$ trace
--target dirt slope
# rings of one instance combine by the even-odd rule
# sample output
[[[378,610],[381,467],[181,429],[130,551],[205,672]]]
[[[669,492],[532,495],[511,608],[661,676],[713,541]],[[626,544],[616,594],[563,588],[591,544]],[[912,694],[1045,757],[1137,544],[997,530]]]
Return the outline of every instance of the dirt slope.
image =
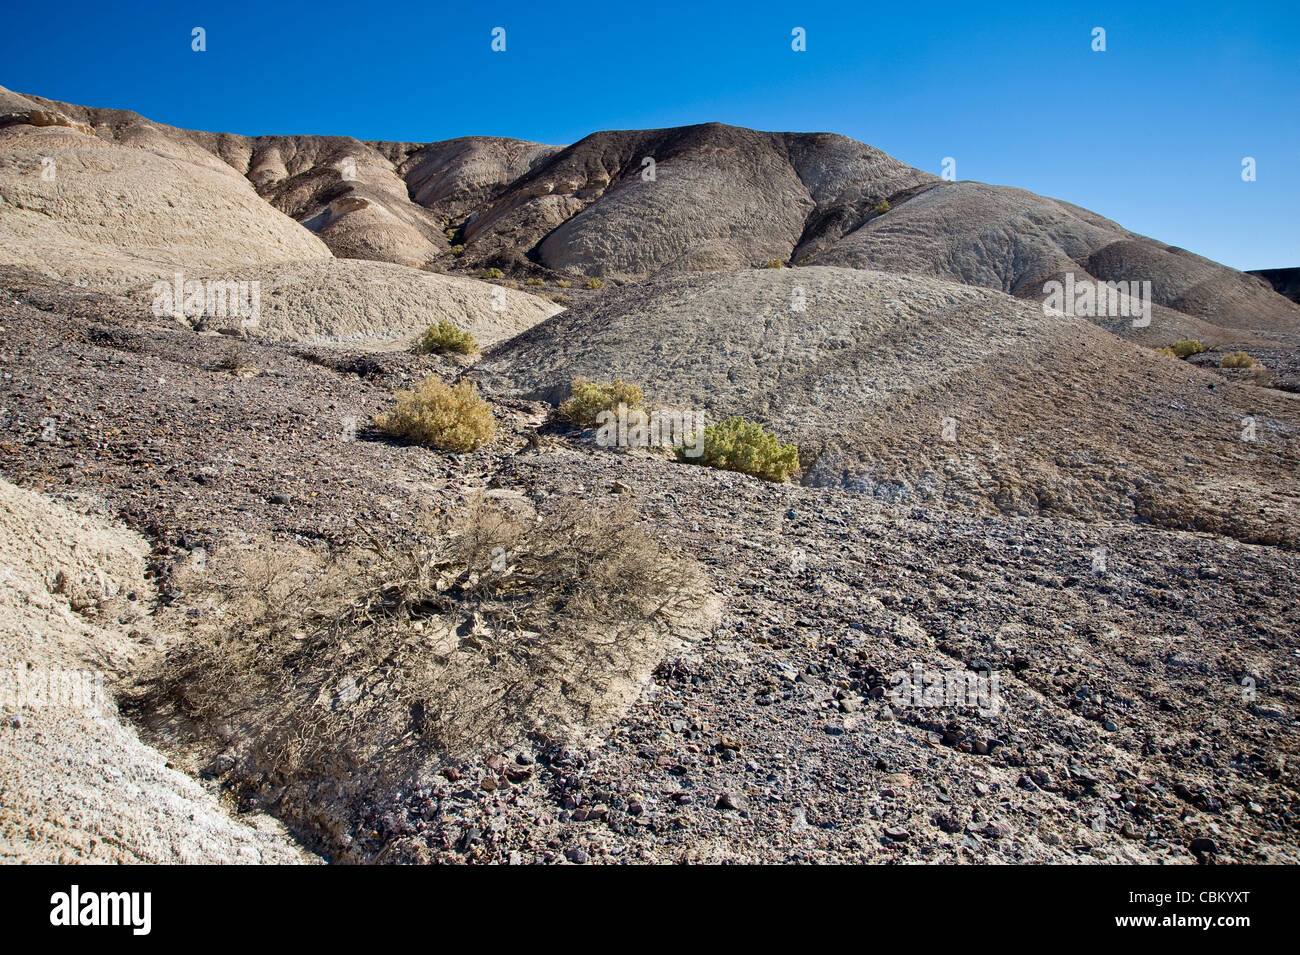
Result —
[[[0,595],[0,735],[0,861],[31,863],[294,863],[306,858],[275,821],[256,814],[237,820],[195,781],[172,768],[165,757],[141,741],[133,727],[117,716],[116,689],[160,649],[147,617],[154,595],[143,574],[150,547],[140,536],[98,518],[81,516],[37,494],[0,479]]]
[[[1293,477],[1300,450],[1300,409],[1288,394],[1229,383],[1220,376],[1121,340],[1080,318],[1045,316],[1041,308],[994,292],[948,282],[851,269],[812,267],[675,278],[635,286],[552,319],[495,350],[474,372],[490,389],[556,400],[574,376],[640,381],[652,399],[670,407],[703,408],[711,421],[738,414],[761,421],[802,450],[808,484],[845,487],[885,500],[963,505],[988,512],[1152,520],[1175,527],[1214,529],[1248,539],[1296,545],[1300,502]],[[1250,418],[1256,440],[1241,440]],[[948,418],[953,441],[943,440]]]

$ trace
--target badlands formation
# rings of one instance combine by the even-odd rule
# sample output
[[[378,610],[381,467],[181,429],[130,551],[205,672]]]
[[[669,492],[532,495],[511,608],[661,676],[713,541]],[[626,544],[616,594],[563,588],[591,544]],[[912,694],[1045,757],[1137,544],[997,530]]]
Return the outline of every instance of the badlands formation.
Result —
[[[1240,273],[1071,205],[1005,186],[945,181],[840,135],[760,132],[720,125],[597,133],[566,147],[479,136],[428,144],[197,132],[0,88],[0,576],[3,580],[0,858],[35,861],[372,862],[1297,862],[1297,668],[1300,664],[1300,311],[1289,276]],[[787,484],[681,463],[656,450],[606,447],[556,414],[576,377],[637,382],[651,405],[754,420],[798,448],[800,470]],[[473,383],[491,403],[496,436],[474,451],[451,453],[388,438],[371,422],[427,375]],[[1043,308],[1048,287],[1127,283],[1147,312]],[[410,346],[440,319],[474,335],[475,354],[419,354]],[[979,701],[898,691],[952,672],[981,675]],[[522,589],[488,594],[489,564]],[[1205,349],[1184,359],[1158,350],[1188,338]],[[1238,350],[1256,366],[1221,367]]]

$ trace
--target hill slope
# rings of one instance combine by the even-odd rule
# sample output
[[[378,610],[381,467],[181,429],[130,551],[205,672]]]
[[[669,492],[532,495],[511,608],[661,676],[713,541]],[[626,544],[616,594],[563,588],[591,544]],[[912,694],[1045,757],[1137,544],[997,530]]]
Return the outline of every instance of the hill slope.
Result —
[[[1173,527],[1211,529],[1247,539],[1295,545],[1300,504],[1293,473],[1300,456],[1300,409],[1290,396],[1234,383],[1114,337],[1081,318],[1044,316],[1041,309],[994,292],[943,281],[849,269],[811,267],[665,279],[625,289],[587,307],[559,315],[495,349],[473,372],[493,390],[557,401],[573,377],[635,379],[662,405],[703,409],[711,421],[738,414],[761,421],[802,448],[808,484],[848,487],[887,501],[972,506],[988,512],[1152,520]],[[1246,418],[1256,421],[1255,442],[1241,439]],[[956,440],[943,441],[945,419],[953,419]]]
[[[749,268],[775,260],[921,274],[995,289],[1041,301],[1044,283],[1073,272],[1078,279],[1150,282],[1157,312],[1152,326],[1136,330],[1118,323],[1111,329],[1154,345],[1194,336],[1222,346],[1290,346],[1300,343],[1300,306],[1278,294],[1268,282],[1142,236],[1087,210],[1022,190],[973,182],[946,183],[866,145],[832,134],[766,133],[714,123],[658,130],[597,132],[565,148],[502,138],[471,137],[420,145],[304,135],[251,137],[195,132],[154,124],[134,113],[70,105],[3,92],[42,114],[59,115],[104,139],[203,167],[223,166],[247,178],[271,205],[315,232],[337,255],[456,270],[496,267],[528,274],[545,272],[628,280],[668,272]]]

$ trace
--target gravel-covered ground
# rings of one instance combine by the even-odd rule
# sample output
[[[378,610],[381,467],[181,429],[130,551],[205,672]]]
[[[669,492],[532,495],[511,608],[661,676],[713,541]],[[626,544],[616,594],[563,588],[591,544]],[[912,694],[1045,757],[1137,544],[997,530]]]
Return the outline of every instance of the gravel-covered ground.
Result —
[[[501,431],[494,445],[472,455],[447,455],[377,437],[367,423],[397,388],[432,370],[448,376],[463,367],[447,359],[251,344],[121,321],[111,300],[56,287],[24,291],[14,279],[0,295],[0,469],[9,480],[73,504],[101,503],[153,545],[153,573],[165,601],[174,562],[242,534],[348,543],[364,532],[399,538],[426,507],[449,507],[475,487],[515,488],[534,500],[575,493],[595,503],[632,503],[642,523],[667,546],[705,564],[726,607],[714,634],[663,660],[640,700],[600,746],[575,752],[532,741],[456,768],[383,801],[353,808],[348,832],[298,834],[329,859],[353,861],[971,861],[1297,862],[1297,674],[1300,663],[1300,559],[1294,551],[1145,525],[988,516],[957,508],[895,507],[839,489],[779,485],[597,446],[587,436],[544,423],[548,406],[515,400],[498,403]],[[986,670],[999,676],[997,709],[899,704],[894,675],[918,665],[925,671]]]

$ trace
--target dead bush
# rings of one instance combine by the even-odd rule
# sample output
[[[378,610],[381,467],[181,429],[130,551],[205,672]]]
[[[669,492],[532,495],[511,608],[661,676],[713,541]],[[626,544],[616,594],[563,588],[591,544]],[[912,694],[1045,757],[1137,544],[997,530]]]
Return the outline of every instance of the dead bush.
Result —
[[[183,598],[176,610],[192,627],[188,638],[172,651],[139,700],[148,721],[171,726],[212,754],[232,744],[239,752],[237,776],[250,791],[351,781],[362,787],[396,786],[477,752],[498,750],[527,736],[568,743],[618,718],[663,655],[673,634],[696,625],[712,602],[706,580],[694,562],[665,553],[624,511],[605,513],[576,500],[560,501],[543,515],[476,497],[453,515],[430,518],[421,534],[395,543],[378,539],[332,554],[299,545],[255,542],[214,554],[204,571],[176,577]]]

